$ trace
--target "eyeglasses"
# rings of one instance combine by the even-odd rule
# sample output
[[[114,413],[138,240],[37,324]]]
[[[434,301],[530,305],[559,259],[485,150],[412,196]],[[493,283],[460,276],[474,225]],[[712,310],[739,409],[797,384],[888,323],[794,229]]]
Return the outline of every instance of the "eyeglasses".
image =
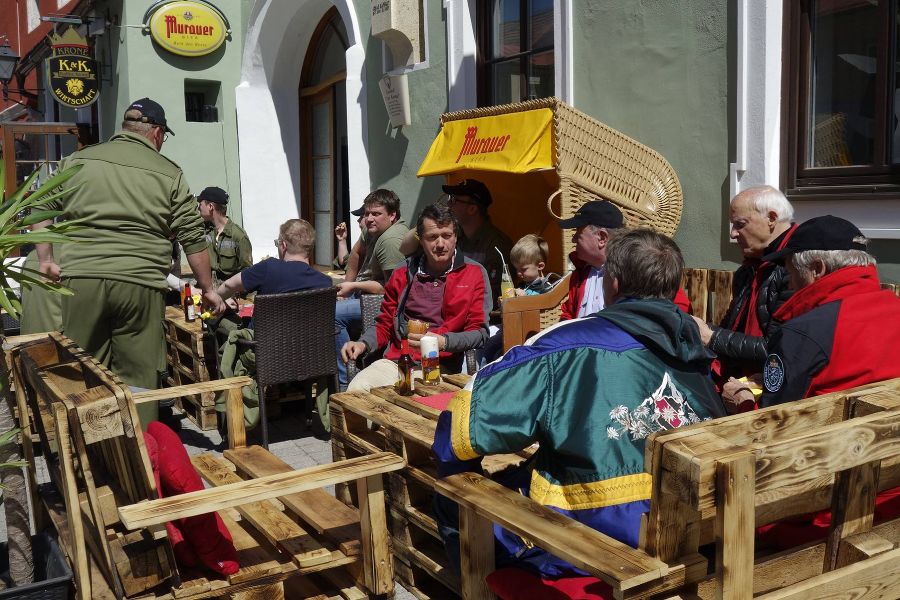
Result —
[[[452,206],[454,204],[458,204],[473,205],[477,202],[466,200],[462,200],[460,196],[452,195],[448,195],[448,206]]]
[[[277,247],[281,244],[283,240],[280,238],[276,238],[278,239],[273,240],[273,244]]]

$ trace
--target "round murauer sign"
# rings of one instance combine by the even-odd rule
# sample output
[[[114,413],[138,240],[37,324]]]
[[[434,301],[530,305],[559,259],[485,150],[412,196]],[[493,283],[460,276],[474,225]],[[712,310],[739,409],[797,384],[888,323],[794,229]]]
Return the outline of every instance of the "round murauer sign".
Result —
[[[178,55],[192,57],[207,55],[213,52],[223,44],[230,31],[227,21],[219,9],[209,3],[194,1],[173,1],[159,3],[153,7],[148,22],[145,18],[145,24],[154,40],[161,48]]]

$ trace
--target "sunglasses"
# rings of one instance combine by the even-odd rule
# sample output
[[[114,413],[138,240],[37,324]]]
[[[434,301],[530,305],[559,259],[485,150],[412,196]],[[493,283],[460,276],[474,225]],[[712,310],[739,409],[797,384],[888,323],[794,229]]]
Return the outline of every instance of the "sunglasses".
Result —
[[[460,196],[450,195],[448,197],[448,206],[452,206],[454,204],[474,205],[477,204],[475,201],[467,200],[462,200]]]

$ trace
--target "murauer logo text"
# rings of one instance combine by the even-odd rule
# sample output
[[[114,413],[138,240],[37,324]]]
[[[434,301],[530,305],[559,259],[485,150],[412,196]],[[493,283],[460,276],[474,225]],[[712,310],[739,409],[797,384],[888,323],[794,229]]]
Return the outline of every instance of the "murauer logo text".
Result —
[[[478,126],[467,127],[467,130],[462,147],[455,162],[459,162],[462,156],[467,155],[483,154],[502,151],[510,139],[512,135],[507,135],[479,138],[477,136]]]
[[[170,38],[172,34],[202,35],[207,36],[213,36],[214,27],[210,25],[196,25],[179,23],[175,15],[166,15],[164,18],[166,26],[166,37]]]

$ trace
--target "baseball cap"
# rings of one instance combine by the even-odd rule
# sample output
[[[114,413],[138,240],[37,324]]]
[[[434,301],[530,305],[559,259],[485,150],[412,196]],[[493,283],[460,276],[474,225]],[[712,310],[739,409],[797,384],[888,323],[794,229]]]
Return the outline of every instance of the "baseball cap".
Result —
[[[623,227],[624,221],[622,213],[617,206],[607,200],[593,200],[586,203],[580,207],[573,217],[559,221],[560,227],[565,229],[570,228],[576,228],[589,225],[611,229]]]
[[[365,205],[363,205],[356,210],[350,211],[350,214],[354,216],[359,217],[363,216],[365,212]]]
[[[214,186],[206,188],[199,193],[198,200],[203,200],[222,205],[227,205],[229,196],[225,190]]]
[[[813,218],[799,225],[783,249],[764,256],[763,261],[775,263],[783,263],[785,258],[792,253],[808,250],[866,250],[865,237],[855,225],[844,219],[830,215]]]
[[[146,97],[135,101],[126,109],[126,113],[132,110],[137,110],[141,112],[142,118],[126,118],[126,120],[149,123],[160,126],[167,132],[174,135],[174,132],[168,127],[164,110],[160,104]]]
[[[484,207],[489,206],[492,202],[492,198],[490,192],[485,184],[479,180],[471,179],[466,179],[455,185],[443,185],[442,189],[444,193],[451,195],[469,196],[470,197]]]

